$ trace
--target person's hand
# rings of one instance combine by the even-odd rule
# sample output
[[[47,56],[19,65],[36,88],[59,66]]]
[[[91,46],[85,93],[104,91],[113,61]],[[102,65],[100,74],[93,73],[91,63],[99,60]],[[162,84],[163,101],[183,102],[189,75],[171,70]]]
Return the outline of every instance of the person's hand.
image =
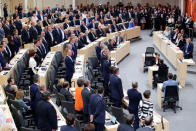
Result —
[[[90,122],[93,122],[93,115],[90,115]]]

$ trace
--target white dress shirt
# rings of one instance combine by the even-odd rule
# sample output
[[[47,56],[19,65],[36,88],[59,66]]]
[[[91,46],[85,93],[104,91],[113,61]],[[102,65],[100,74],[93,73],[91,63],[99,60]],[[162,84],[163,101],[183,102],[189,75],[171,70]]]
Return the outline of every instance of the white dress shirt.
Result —
[[[36,66],[37,68],[37,64],[34,58],[31,57],[29,61],[29,69],[30,67],[35,75],[37,73]]]

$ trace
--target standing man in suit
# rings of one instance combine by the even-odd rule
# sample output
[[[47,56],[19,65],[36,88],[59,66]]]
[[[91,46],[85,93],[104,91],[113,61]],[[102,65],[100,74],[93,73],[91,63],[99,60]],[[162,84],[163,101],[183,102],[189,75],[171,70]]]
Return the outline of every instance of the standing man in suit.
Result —
[[[33,112],[34,113],[35,113],[36,107],[38,100],[37,102],[36,95],[38,91],[39,93],[38,87],[40,83],[40,79],[39,75],[35,74],[33,77],[34,81],[34,85],[33,83],[30,87],[30,101],[31,105],[30,105]]]
[[[101,42],[100,40],[97,47],[96,45],[96,55],[99,61],[100,63],[101,61],[101,52],[103,44],[102,40]]]
[[[6,43],[6,45],[4,41],[3,44],[4,42],[4,49],[3,54],[5,59],[8,64],[13,57],[15,55],[13,54],[11,48],[9,47],[11,46]]]
[[[22,23],[20,19],[19,20],[19,16],[16,16],[16,18],[15,22],[16,28],[18,31],[18,35],[21,35],[22,27]]]
[[[126,116],[126,123],[124,124],[120,124],[118,127],[117,131],[135,131],[133,126],[135,117],[134,116],[133,114],[128,114],[128,116]]]
[[[35,22],[32,22],[29,32],[30,34],[30,42],[34,42],[32,41],[37,40],[38,36],[38,31],[35,26]]]
[[[0,62],[2,69],[9,67],[8,66],[8,65],[5,58],[3,53],[4,49],[4,43],[6,42],[1,42],[0,49]]]
[[[103,36],[104,37],[106,37],[106,35],[102,28],[100,27],[102,26],[98,26],[98,29],[96,31],[97,37],[99,38]]]
[[[187,59],[193,58],[193,49],[194,47],[192,43],[191,44],[191,39],[189,38],[186,39],[186,44],[184,46],[183,50],[184,54],[184,58]]]
[[[37,28],[38,35],[41,35],[42,29],[41,25],[41,21],[39,20],[37,20],[37,24],[35,26],[36,30]]]
[[[87,30],[88,31],[87,25],[86,27],[84,20],[83,22],[82,20],[80,27],[81,30],[84,34]]]
[[[17,53],[19,50],[21,46],[20,38],[19,37],[17,32],[15,32],[13,37],[14,47],[15,49],[13,50]]]
[[[49,48],[53,46],[54,44],[54,39],[52,31],[52,27],[50,26],[49,25],[48,30],[46,33],[46,40],[49,45]]]
[[[103,64],[105,59],[106,61],[106,55],[110,54],[109,53],[109,49],[106,47],[104,47],[103,52],[101,54],[101,61],[100,59],[101,67],[101,71],[103,75]]]
[[[105,96],[109,94],[109,87],[108,86],[110,78],[110,73],[111,61],[109,56],[107,54],[106,56],[106,60],[104,60],[103,65],[103,71],[104,85],[104,91],[105,95],[104,93]]]
[[[0,41],[2,41],[5,36],[5,33],[3,28],[2,27],[2,23],[0,23]]]
[[[90,88],[91,84],[90,86],[90,81],[88,80],[87,79],[84,83],[84,87],[82,91],[82,95],[83,105],[84,119],[84,121],[88,123],[90,121],[89,118],[89,110],[88,112],[90,98],[91,94],[92,94]]]
[[[50,50],[49,45],[45,38],[45,32],[43,30],[41,33],[42,45],[43,43],[46,49],[46,52],[47,54]]]
[[[23,30],[22,31],[22,35],[21,36],[23,44],[26,44],[30,42],[30,35],[28,27],[29,26],[25,24]]]
[[[3,12],[4,10],[4,18],[8,17],[8,12],[7,8],[8,6],[6,2],[4,5]]]
[[[38,122],[38,128],[42,130],[40,131],[54,131],[58,129],[57,120],[57,114],[55,109],[51,103],[49,102],[50,100],[50,93],[47,91],[42,94],[42,100],[38,102],[37,106],[40,108],[36,108],[36,114]]]
[[[66,124],[68,125],[62,126],[60,131],[79,131],[74,127],[75,121],[75,116],[72,114],[68,114],[66,117]]]
[[[4,25],[3,26],[3,27],[5,33],[5,37],[7,37],[11,34],[10,29],[9,23],[8,20],[6,20]]]
[[[140,100],[142,100],[142,96],[140,92],[138,92],[138,84],[137,82],[133,82],[132,85],[132,89],[129,89],[127,92],[129,100],[129,104],[128,108],[129,112],[130,113],[135,115],[134,128],[135,129],[139,128],[139,123],[138,112],[138,108]]]
[[[95,126],[95,131],[104,131],[105,117],[105,104],[102,97],[103,97],[104,93],[104,89],[103,87],[99,87],[97,91],[99,93],[97,94],[92,94],[90,98],[89,106],[90,122],[94,122]]]
[[[120,73],[119,68],[117,68],[114,70],[114,74],[111,75],[110,80],[111,96],[112,101],[114,104],[114,106],[121,108],[122,102],[123,96],[124,98],[122,83],[120,78],[118,77]]]
[[[94,30],[95,29],[91,28],[89,34],[88,32],[88,36],[91,42],[95,41],[97,38],[95,34],[94,35]]]
[[[73,52],[69,49],[67,53],[67,56],[65,58],[65,63],[67,68],[66,73],[66,79],[69,83],[71,87],[71,81],[73,74],[75,71],[74,65],[74,61],[71,57],[72,53]]]

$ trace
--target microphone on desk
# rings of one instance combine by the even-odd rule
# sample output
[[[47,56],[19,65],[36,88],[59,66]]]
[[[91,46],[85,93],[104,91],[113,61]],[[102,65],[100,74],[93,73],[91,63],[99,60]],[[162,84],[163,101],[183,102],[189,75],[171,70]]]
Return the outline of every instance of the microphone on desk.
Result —
[[[161,122],[163,131],[164,129],[164,125],[163,120],[163,116],[161,116]]]

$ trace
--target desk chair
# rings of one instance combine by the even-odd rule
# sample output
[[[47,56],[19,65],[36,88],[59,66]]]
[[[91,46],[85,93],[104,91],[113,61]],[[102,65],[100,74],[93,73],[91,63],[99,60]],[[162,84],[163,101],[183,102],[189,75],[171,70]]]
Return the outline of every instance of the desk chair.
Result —
[[[177,103],[179,101],[179,97],[178,86],[167,86],[165,90],[165,95],[163,103],[163,111],[166,112],[164,111],[168,108],[170,108],[174,110],[174,113],[176,113],[176,108],[180,108],[178,109],[182,110],[182,107],[178,106]]]
[[[123,109],[121,108],[116,107],[112,106],[111,105],[112,115],[116,117],[117,121],[120,123],[125,123],[126,118],[125,117],[123,111]]]
[[[145,55],[144,68],[149,67],[147,66],[152,66],[155,60],[154,53],[154,48],[152,47],[147,47],[146,50]],[[145,73],[145,70],[144,71]]]

